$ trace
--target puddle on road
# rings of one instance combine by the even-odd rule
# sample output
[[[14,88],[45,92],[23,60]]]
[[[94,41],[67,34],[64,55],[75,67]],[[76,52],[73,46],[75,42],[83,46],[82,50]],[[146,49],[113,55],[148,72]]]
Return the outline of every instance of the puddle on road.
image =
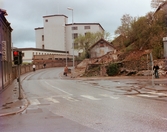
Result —
[[[97,83],[90,83],[95,86],[101,86]]]

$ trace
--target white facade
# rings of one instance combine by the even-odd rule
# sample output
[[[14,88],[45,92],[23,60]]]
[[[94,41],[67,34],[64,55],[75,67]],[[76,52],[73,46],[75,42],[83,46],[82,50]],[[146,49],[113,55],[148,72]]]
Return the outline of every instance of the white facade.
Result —
[[[17,50],[22,51],[23,55],[23,63],[26,62],[31,63],[33,60],[34,55],[55,55],[56,58],[64,58],[68,55],[68,58],[72,58],[70,55],[66,54],[66,52],[64,51],[51,50],[47,49],[35,48],[16,48],[12,50]]]
[[[84,35],[86,32],[90,32],[94,33],[99,32],[104,32],[104,30],[100,24],[98,23],[79,23],[67,24],[68,18],[67,16],[63,15],[52,15],[48,16],[44,16],[43,19],[44,27],[40,28],[35,28],[36,40],[36,48],[48,49],[65,51],[69,51],[69,54],[72,55],[73,53],[73,45],[74,37],[76,37],[80,34]],[[78,51],[74,51],[74,55],[78,55]]]

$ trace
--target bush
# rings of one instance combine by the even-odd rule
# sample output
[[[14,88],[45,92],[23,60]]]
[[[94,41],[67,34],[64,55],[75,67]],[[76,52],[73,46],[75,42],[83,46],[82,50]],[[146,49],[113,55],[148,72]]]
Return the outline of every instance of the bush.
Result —
[[[119,69],[116,63],[111,63],[113,64],[109,64],[107,68],[107,72],[108,76],[113,76],[118,74],[119,70]]]

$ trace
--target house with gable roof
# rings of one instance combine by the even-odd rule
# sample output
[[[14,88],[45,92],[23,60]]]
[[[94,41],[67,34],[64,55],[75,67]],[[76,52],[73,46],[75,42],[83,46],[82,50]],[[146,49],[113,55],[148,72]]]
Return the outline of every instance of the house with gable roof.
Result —
[[[102,56],[108,53],[108,52],[112,52],[115,53],[116,51],[116,50],[112,44],[102,38],[94,44],[89,48],[90,58],[97,58]]]

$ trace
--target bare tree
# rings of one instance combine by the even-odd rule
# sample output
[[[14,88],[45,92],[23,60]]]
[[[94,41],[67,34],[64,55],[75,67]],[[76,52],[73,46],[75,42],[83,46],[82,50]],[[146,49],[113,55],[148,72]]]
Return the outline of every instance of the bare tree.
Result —
[[[116,31],[115,32],[116,35],[121,35],[125,37],[127,36],[131,28],[131,25],[134,20],[134,18],[128,14],[126,14],[122,16],[121,21],[122,25],[118,27]]]

